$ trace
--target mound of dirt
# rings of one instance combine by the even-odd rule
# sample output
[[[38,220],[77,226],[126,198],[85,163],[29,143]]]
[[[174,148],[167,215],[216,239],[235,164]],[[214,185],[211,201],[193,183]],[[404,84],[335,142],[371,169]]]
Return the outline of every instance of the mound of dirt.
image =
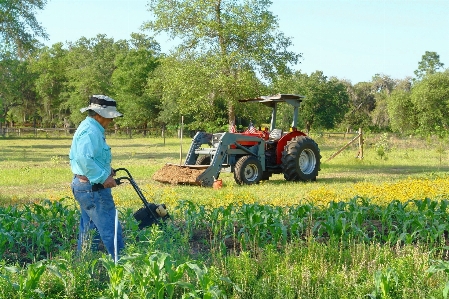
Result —
[[[167,164],[159,170],[153,175],[153,180],[164,183],[175,184],[201,185],[196,179],[204,170],[205,169],[194,169],[171,164]]]

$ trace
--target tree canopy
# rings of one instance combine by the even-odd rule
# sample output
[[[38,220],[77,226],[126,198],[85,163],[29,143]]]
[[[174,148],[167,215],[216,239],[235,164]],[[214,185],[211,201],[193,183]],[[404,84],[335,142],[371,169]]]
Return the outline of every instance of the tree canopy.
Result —
[[[0,41],[10,48],[14,48],[20,53],[26,52],[35,47],[35,44],[38,37],[47,38],[48,37],[44,29],[35,17],[36,10],[43,10],[48,0],[2,0],[0,3]]]
[[[176,0],[172,1],[156,0],[149,0],[149,10],[154,14],[154,20],[147,22],[144,27],[157,33],[164,32],[168,33],[171,38],[181,40],[180,45],[170,53],[171,58],[162,62],[170,65],[163,69],[165,78],[162,102],[173,102],[173,93],[165,92],[169,88],[179,92],[177,104],[184,107],[189,103],[196,102],[189,108],[202,107],[202,103],[214,104],[224,102],[227,106],[229,123],[235,121],[235,107],[238,99],[254,96],[262,91],[259,79],[271,81],[275,74],[289,72],[289,64],[296,64],[300,55],[287,50],[292,44],[291,40],[283,35],[278,29],[277,19],[268,9],[272,1],[262,0]],[[178,65],[182,68],[172,68],[173,65]]]
[[[444,67],[444,64],[440,62],[440,58],[438,54],[436,52],[426,51],[421,60],[418,64],[418,69],[414,71],[415,74],[418,80],[419,80],[423,79],[426,75],[430,75],[436,73],[439,69]]]
[[[259,125],[266,125],[271,114],[267,107],[240,104],[237,100],[278,93],[293,93],[306,96],[300,108],[300,122],[305,130],[343,128],[392,131],[402,133],[438,134],[445,137],[448,127],[449,70],[441,71],[444,65],[436,52],[425,51],[415,72],[416,78],[393,79],[387,75],[375,74],[370,81],[353,84],[349,81],[327,76],[320,70],[309,75],[291,69],[302,55],[289,50],[293,41],[278,30],[278,19],[269,10],[272,1],[266,0],[149,0],[148,8],[153,18],[142,26],[154,36],[133,32],[128,40],[115,40],[102,34],[90,38],[82,37],[76,41],[55,44],[50,47],[36,43],[36,37],[46,37],[45,31],[34,17],[35,10],[44,8],[47,0],[3,0],[0,4],[0,39],[2,43],[0,50],[0,125],[29,125],[31,121],[35,126],[48,127],[76,126],[85,116],[78,109],[86,106],[89,96],[102,93],[114,97],[125,117],[116,120],[116,126],[132,128],[164,127],[173,128],[178,126],[182,115],[187,129],[209,131],[226,130],[229,122],[235,122],[242,130],[250,121]],[[161,53],[156,34],[164,32],[181,43],[168,53]],[[278,113],[279,126],[287,130],[292,120],[291,111],[281,105]]]

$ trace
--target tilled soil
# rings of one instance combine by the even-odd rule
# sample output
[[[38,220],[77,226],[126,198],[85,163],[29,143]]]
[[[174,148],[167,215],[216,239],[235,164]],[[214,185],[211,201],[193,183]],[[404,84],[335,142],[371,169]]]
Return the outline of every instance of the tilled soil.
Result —
[[[173,184],[183,184],[196,185],[200,185],[200,183],[196,181],[197,177],[205,170],[203,169],[194,169],[186,167],[182,167],[178,165],[167,164],[159,170],[153,175],[153,179],[159,182]]]

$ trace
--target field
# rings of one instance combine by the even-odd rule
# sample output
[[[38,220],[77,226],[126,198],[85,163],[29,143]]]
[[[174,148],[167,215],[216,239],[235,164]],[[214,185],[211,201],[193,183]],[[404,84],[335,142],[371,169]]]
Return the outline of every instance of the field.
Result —
[[[280,174],[256,186],[240,186],[234,183],[232,174],[222,174],[223,188],[216,190],[193,186],[179,186],[165,185],[152,180],[152,175],[166,163],[178,163],[189,147],[189,138],[180,139],[107,137],[113,153],[114,168],[124,167],[129,170],[150,202],[166,204],[173,218],[164,226],[139,230],[131,214],[143,205],[130,184],[118,186],[113,192],[123,226],[127,243],[126,252],[116,265],[103,251],[75,253],[79,213],[69,187],[72,176],[67,157],[71,142],[71,138],[2,138],[0,144],[0,298],[283,298],[447,298],[449,281],[448,244],[449,218],[449,156],[446,144],[437,139],[396,138],[386,135],[365,135],[364,159],[356,159],[357,147],[352,145],[330,161],[329,157],[351,140],[352,136],[317,134],[312,136],[320,146],[322,158],[321,171],[316,182],[286,182]]]

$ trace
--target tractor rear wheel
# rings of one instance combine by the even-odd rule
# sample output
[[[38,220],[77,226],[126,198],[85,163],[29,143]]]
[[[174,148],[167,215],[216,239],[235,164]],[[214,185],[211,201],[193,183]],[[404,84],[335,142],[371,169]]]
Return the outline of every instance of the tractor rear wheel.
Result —
[[[298,136],[287,142],[287,143],[282,154],[282,166],[284,177],[287,181],[315,181],[320,169],[320,161],[321,157],[319,148],[315,141],[306,136]]]
[[[245,185],[258,184],[262,177],[263,172],[261,163],[256,157],[252,156],[244,156],[238,160],[235,166],[234,172],[234,176],[235,182],[241,185]]]

